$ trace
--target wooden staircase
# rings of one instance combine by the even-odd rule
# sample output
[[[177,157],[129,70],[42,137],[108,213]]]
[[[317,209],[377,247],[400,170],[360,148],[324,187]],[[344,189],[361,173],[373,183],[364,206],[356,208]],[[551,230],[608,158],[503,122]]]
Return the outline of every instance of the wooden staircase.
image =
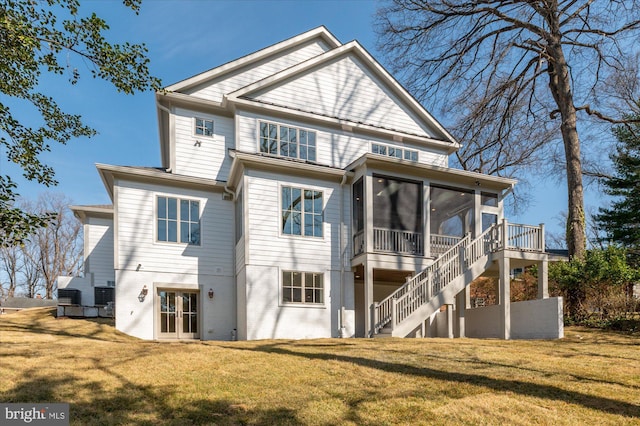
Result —
[[[540,252],[544,252],[544,228],[525,225],[515,225],[504,222],[492,226],[472,241],[469,234],[436,259],[432,264],[410,279],[393,293],[379,303],[374,303],[374,337],[405,337],[415,330],[444,304],[453,300],[457,294],[487,270],[492,262],[491,253],[505,248]]]

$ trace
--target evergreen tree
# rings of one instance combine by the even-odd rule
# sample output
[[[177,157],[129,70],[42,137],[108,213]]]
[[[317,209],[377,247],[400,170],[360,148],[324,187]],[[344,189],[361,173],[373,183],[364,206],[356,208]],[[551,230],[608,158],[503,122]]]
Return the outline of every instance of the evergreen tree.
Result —
[[[614,165],[615,175],[604,180],[605,192],[610,195],[616,197],[610,208],[600,208],[596,220],[606,233],[609,240],[627,248],[637,264],[640,259],[640,123],[616,126],[613,131],[618,140],[617,152],[611,156]],[[640,115],[632,118],[639,119]]]

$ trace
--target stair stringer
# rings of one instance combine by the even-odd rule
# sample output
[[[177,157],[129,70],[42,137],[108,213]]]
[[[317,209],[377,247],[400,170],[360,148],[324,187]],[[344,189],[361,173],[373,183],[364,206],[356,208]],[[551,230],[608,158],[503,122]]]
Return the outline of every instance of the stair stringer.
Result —
[[[391,332],[391,337],[405,337],[412,331],[418,327],[444,304],[451,304],[455,298],[455,296],[473,281],[482,275],[491,265],[493,261],[492,253],[488,253],[477,260],[460,275],[451,281],[437,294],[433,295],[429,301],[417,309],[393,328]]]

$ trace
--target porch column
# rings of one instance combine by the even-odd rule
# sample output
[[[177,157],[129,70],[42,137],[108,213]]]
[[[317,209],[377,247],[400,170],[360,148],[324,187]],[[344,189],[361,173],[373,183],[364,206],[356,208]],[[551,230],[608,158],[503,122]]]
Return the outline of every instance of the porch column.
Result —
[[[373,306],[374,301],[373,294],[373,271],[366,260],[363,265],[364,267],[364,294],[365,316],[365,337],[373,337],[374,333],[373,332],[374,323],[373,319],[374,315]]]
[[[538,299],[546,299],[549,297],[548,290],[548,261],[549,260],[545,259],[537,263],[538,269]]]
[[[445,306],[448,308],[446,309],[447,321],[447,338],[454,338],[453,316],[453,305],[450,304]]]
[[[467,290],[466,292],[467,286],[465,289],[459,292],[456,296],[456,303],[457,329],[457,337],[465,337],[465,315],[467,307]]]
[[[510,327],[511,323],[510,310],[510,259],[506,257],[503,250],[499,259],[499,293],[500,315],[500,337],[504,339],[510,339]]]

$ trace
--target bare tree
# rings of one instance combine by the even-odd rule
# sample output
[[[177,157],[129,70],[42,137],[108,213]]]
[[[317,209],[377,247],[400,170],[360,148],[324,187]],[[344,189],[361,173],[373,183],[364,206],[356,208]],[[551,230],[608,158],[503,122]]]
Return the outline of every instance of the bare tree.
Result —
[[[39,197],[35,208],[31,212],[40,215],[48,213],[53,214],[53,219],[48,226],[39,229],[31,236],[31,242],[36,246],[31,261],[37,263],[46,298],[52,299],[56,281],[58,276],[74,275],[78,270],[81,264],[82,254],[82,242],[80,238],[82,226],[80,222],[74,218],[68,207],[70,200],[59,194],[45,193]]]
[[[7,297],[14,297],[19,281],[20,275],[22,271],[22,264],[19,246],[10,246],[6,247],[0,246],[0,271],[6,282],[4,285],[0,282],[0,296]]]
[[[631,66],[640,23],[640,1],[550,0],[528,1],[488,1],[457,2],[446,0],[391,0],[387,6],[380,9],[377,18],[381,49],[390,56],[390,61],[419,99],[436,107],[438,101],[445,98],[445,110],[458,118],[454,133],[468,145],[459,153],[459,162],[465,169],[500,175],[512,175],[515,167],[538,166],[542,160],[549,161],[555,150],[550,142],[561,139],[568,193],[567,244],[570,255],[583,258],[586,247],[582,157],[578,118],[594,117],[616,123],[619,115],[610,105],[619,101],[608,88],[617,80],[626,82],[624,90],[637,90],[637,66]]]

